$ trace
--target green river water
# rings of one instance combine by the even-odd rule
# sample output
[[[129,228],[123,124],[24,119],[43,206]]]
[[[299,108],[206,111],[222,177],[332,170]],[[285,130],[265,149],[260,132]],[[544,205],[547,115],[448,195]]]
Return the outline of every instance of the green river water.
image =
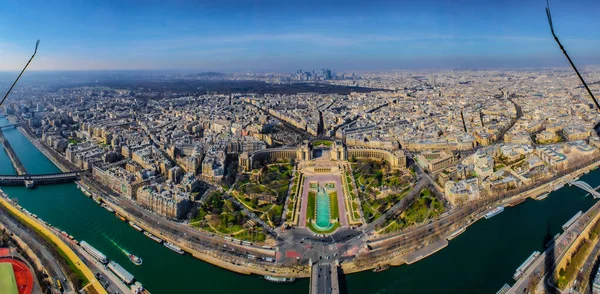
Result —
[[[516,207],[508,208],[502,213],[488,220],[482,220],[469,227],[465,233],[451,241],[448,247],[430,257],[411,265],[396,267],[379,273],[365,272],[345,276],[342,281],[348,293],[494,293],[506,282],[513,284],[512,276],[517,267],[535,250],[543,251],[544,239],[549,230],[552,235],[562,231],[561,226],[579,210],[587,210],[595,201],[584,192],[574,187],[565,187],[541,201],[528,200]],[[254,276],[239,275],[203,262],[188,255],[182,256],[149,239],[98,205],[76,188],[76,184],[61,184],[28,189],[24,187],[3,187],[4,191],[21,205],[44,220],[74,236],[77,240],[85,240],[128,270],[154,294],[191,293],[309,293],[309,279],[301,279],[291,284],[273,284]],[[41,153],[17,129],[5,129],[4,134],[30,174],[61,172],[58,168]],[[16,174],[3,148],[0,148],[0,174]],[[594,187],[600,185],[600,171],[596,170],[580,178]],[[143,266],[134,266],[120,248],[143,258]],[[8,122],[4,119],[0,119],[0,126]]]

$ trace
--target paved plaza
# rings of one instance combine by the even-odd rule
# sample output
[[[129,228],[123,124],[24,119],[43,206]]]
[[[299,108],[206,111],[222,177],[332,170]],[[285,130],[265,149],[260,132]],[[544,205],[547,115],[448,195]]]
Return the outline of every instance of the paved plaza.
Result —
[[[327,183],[334,183],[337,194],[337,202],[340,219],[339,218],[340,226],[348,226],[348,220],[344,200],[345,194],[344,196],[343,188],[340,175],[326,174],[319,175],[319,174],[313,175],[306,175],[304,181],[302,192],[299,227],[306,227],[306,223],[307,219],[306,215],[308,202],[308,193],[311,189],[310,187],[310,183],[318,183],[321,185]]]

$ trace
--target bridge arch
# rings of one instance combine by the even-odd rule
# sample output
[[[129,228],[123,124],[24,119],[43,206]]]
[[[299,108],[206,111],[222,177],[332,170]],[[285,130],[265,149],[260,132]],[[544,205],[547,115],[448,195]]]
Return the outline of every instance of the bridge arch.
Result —
[[[587,183],[583,181],[576,181],[568,180],[567,178],[566,182],[579,188],[590,193],[594,198],[600,198],[600,192],[597,191]]]

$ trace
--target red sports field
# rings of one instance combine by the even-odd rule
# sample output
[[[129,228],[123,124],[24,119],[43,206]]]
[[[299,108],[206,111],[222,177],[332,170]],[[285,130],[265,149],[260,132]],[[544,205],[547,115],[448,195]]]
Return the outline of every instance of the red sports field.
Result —
[[[12,266],[17,285],[18,291],[19,294],[31,294],[33,290],[33,277],[32,273],[29,269],[26,264],[18,260],[8,257],[0,258],[0,263],[8,263],[12,264]]]
[[[286,258],[291,258],[289,259],[294,258],[301,257],[301,254],[294,250],[287,250],[285,253]]]

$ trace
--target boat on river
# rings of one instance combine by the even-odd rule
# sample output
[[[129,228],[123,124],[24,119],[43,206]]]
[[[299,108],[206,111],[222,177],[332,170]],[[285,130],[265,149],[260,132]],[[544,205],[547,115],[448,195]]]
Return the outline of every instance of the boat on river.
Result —
[[[547,198],[549,194],[547,193],[543,193],[545,194],[542,194],[536,197],[535,199],[538,200],[542,200]]]
[[[375,267],[372,271],[376,273],[384,271],[390,268],[390,265],[389,264],[385,264],[383,265],[382,265]]]
[[[169,249],[180,254],[184,254],[185,252],[179,247],[169,242],[166,242],[162,244]]]
[[[500,206],[491,211],[486,214],[485,213],[485,218],[488,219],[489,219],[499,214],[504,211],[504,207],[502,206]]]
[[[133,294],[149,294],[151,293],[147,291],[139,281],[135,281],[130,287],[130,291],[131,290]]]
[[[163,240],[152,234],[146,231],[146,232],[142,233],[146,236],[158,243],[162,243],[163,241]]]
[[[511,288],[509,284],[505,283],[501,289],[496,292],[496,294],[504,294],[508,293],[508,292],[510,289]]]
[[[134,280],[134,276],[127,271],[121,266],[117,263],[113,261],[110,261],[107,267],[119,278],[124,282],[127,284],[131,284]]]
[[[104,203],[100,205],[102,206],[101,207],[105,208],[106,210],[112,213],[113,213],[116,211]]]
[[[126,221],[126,218],[118,213],[115,214],[120,220],[125,221]]]
[[[446,239],[449,241],[455,238],[466,231],[466,229],[465,227],[461,227],[461,228],[455,231],[449,235]]]
[[[295,281],[295,278],[281,277],[277,277],[266,275],[262,277],[269,282],[278,283],[291,283]]]
[[[143,262],[141,258],[136,256],[132,254],[128,254],[128,258],[129,258],[131,262],[137,266],[138,266],[142,265],[142,261]]]
[[[579,218],[583,213],[584,212],[580,211],[577,213],[562,226],[562,229],[565,231],[573,225]]]
[[[81,241],[80,244],[81,247],[93,257],[99,261],[100,262],[104,264],[108,263],[108,260],[106,256],[101,252],[95,248],[93,247],[85,241]]]
[[[540,255],[540,251],[535,251],[519,266],[513,276],[513,279],[516,281],[520,279],[526,271]]]
[[[131,221],[129,221],[129,225],[138,231],[141,232],[143,231],[143,229],[133,222]]]

